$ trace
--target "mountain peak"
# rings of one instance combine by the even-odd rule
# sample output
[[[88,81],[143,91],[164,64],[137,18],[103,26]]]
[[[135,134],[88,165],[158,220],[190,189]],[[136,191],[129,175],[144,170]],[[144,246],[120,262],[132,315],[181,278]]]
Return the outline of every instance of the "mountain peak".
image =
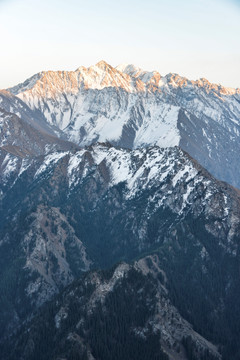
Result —
[[[95,66],[103,70],[105,70],[107,68],[112,68],[106,61],[102,60],[98,62]]]
[[[127,74],[131,76],[132,76],[138,73],[143,72],[143,70],[142,69],[138,67],[133,64],[130,64],[125,63],[118,65],[115,69],[119,71]]]
[[[79,67],[74,71],[77,72],[86,71],[86,67],[85,66],[81,66]]]

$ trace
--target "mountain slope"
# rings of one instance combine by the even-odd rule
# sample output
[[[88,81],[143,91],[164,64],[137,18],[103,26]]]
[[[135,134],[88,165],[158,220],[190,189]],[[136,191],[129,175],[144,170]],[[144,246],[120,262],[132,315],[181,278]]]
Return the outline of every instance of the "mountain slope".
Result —
[[[7,335],[38,307],[87,269],[95,267],[108,267],[121,260],[129,261],[146,253],[158,253],[161,267],[168,277],[169,297],[183,317],[193,325],[194,329],[210,340],[223,346],[233,359],[239,350],[236,339],[240,330],[237,320],[240,307],[238,294],[240,286],[238,272],[239,266],[240,206],[239,193],[230,186],[215,179],[187,154],[177,147],[165,149],[155,147],[130,151],[113,147],[108,144],[100,144],[75,152],[58,152],[35,158],[21,158],[2,152],[1,175],[1,215],[0,220],[1,256],[1,291],[4,295],[1,300],[1,327]]]
[[[124,65],[114,68],[102,61],[97,64],[88,68],[81,67],[71,72],[42,72],[9,90],[28,105],[32,110],[40,112],[51,126],[55,127],[64,132],[68,139],[82,146],[98,142],[110,141],[114,145],[129,148],[135,148],[152,145],[163,147],[179,145],[217,177],[240,188],[239,177],[238,155],[240,150],[240,90],[227,88],[210,83],[205,79],[192,81],[174,74],[169,74],[163,77],[157,72],[147,72],[130,65]]]
[[[5,150],[10,153],[15,155],[19,155],[23,157],[31,155],[31,156],[49,153],[49,152],[59,150],[65,150],[78,149],[78,146],[70,142],[62,140],[55,136],[51,135],[40,129],[34,127],[15,114],[7,112],[0,107],[0,148]]]
[[[57,359],[61,358],[118,360],[127,359],[188,360],[190,355],[194,359],[216,360],[222,358],[215,346],[194,331],[189,323],[185,320],[181,316],[168,298],[166,274],[159,268],[159,260],[157,256],[149,256],[131,265],[123,263],[105,272],[96,271],[88,273],[69,287],[51,303],[41,309],[39,314],[23,327],[11,341],[11,348],[6,345],[0,350],[5,359]]]
[[[29,125],[41,133],[45,133],[51,136],[56,136],[61,137],[65,137],[58,128],[50,126],[46,121],[46,120],[39,110],[31,110],[22,100],[15,96],[11,93],[5,90],[0,90],[0,107],[7,112],[14,114],[20,118]]]

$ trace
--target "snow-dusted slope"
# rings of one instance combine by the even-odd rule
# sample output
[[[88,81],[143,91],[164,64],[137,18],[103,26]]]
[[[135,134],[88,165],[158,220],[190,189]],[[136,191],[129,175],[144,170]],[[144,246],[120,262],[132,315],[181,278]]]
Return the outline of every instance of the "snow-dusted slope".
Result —
[[[94,143],[108,141],[116,145],[128,148],[136,148],[151,145],[157,145],[163,147],[179,145],[216,176],[240,188],[240,168],[238,164],[238,155],[240,151],[240,90],[228,88],[209,83],[206,79],[191,81],[176,74],[169,74],[163,77],[156,71],[150,72],[144,71],[132,65],[120,65],[115,68],[102,61],[88,68],[81,67],[74,71],[42,72],[9,90],[27,104],[32,110],[42,112],[48,124],[57,128],[62,132],[72,141],[82,146]]]
[[[10,227],[1,227],[2,240],[0,247],[7,243],[19,232],[19,243],[25,259],[24,268],[35,273],[35,277],[29,279],[26,292],[38,304],[45,301],[63,284],[67,284],[73,277],[91,264],[100,266],[112,264],[122,258],[130,259],[145,251],[155,248],[171,239],[174,243],[183,236],[199,242],[200,252],[204,244],[201,239],[214,238],[218,245],[234,259],[237,255],[240,221],[240,195],[229,186],[221,183],[215,179],[178,147],[164,149],[159,147],[131,150],[115,148],[107,144],[97,144],[88,148],[77,151],[56,152],[43,156],[32,158],[21,158],[0,150],[0,168],[1,222],[5,224],[11,223]],[[55,264],[50,272],[46,270],[49,263],[55,263],[49,253],[53,253],[59,266]],[[198,227],[189,227],[194,222],[199,223]],[[203,223],[200,234],[198,228]],[[180,235],[183,228],[184,235]],[[180,231],[178,236],[175,231]]]
[[[34,76],[23,84],[19,85],[9,90],[20,98],[32,109],[41,110],[49,124],[57,126],[67,134],[70,139],[81,145],[85,145],[97,141],[111,141],[130,147],[137,147],[145,144],[156,143],[162,146],[173,146],[179,144],[179,136],[177,128],[177,120],[179,107],[171,104],[165,104],[148,91],[144,82],[120,71],[102,61],[89,68],[80,67],[75,72],[43,72]]]
[[[20,117],[13,113],[7,112],[0,107],[0,149],[4,149],[8,152],[23,157],[31,155],[32,156],[36,155],[45,154],[59,150],[65,150],[78,149],[78,146],[74,144],[67,141],[62,140],[55,136],[49,134],[40,127],[34,127]]]
[[[92,267],[107,267],[122,260],[130,261],[147,253],[157,252],[170,279],[174,273],[176,281],[173,285],[174,295],[177,288],[182,307],[185,303],[189,315],[189,291],[195,296],[191,302],[193,319],[201,308],[207,309],[209,313],[202,313],[205,318],[212,316],[214,324],[218,324],[215,320],[218,315],[217,309],[229,309],[229,292],[237,295],[238,283],[233,274],[238,273],[239,267],[240,205],[239,193],[228,185],[220,182],[214,178],[186,153],[178,147],[168,148],[151,147],[131,150],[113,147],[109,144],[96,144],[77,151],[56,151],[44,156],[21,158],[0,149],[0,225],[1,277],[0,290],[5,291],[8,301],[1,316],[3,331],[8,332],[11,324],[14,328],[37,308],[84,271]],[[4,286],[13,272],[18,276],[13,278],[14,292]],[[224,278],[219,281],[218,275],[224,262]],[[216,296],[220,292],[221,296]]]
[[[201,188],[202,208],[200,212],[211,203],[213,197],[218,194],[222,184],[216,180],[188,155],[178,147],[170,148],[165,148],[154,147],[131,150],[117,148],[107,144],[98,144],[77,151],[53,152],[43,157],[22,159],[2,151],[0,167],[2,185],[11,186],[11,181],[7,181],[10,177],[14,185],[31,168],[31,175],[35,182],[42,182],[52,176],[57,168],[61,168],[60,179],[65,182],[66,188],[62,190],[67,192],[69,196],[90,177],[97,179],[99,172],[104,181],[105,190],[123,183],[125,187],[124,196],[127,202],[147,189],[151,189],[154,197],[150,196],[148,205],[145,210],[146,214],[152,215],[158,207],[170,207],[172,212],[181,215],[187,210],[196,207],[195,197],[198,197]],[[222,196],[223,212],[228,215],[229,204],[226,196]]]
[[[119,139],[124,125],[128,124],[132,117],[137,126],[141,126],[131,112],[138,111],[142,107],[141,118],[148,118],[148,125],[151,126],[151,118],[155,116],[154,107],[160,108],[165,103],[180,106],[187,110],[192,114],[201,118],[206,116],[226,127],[225,119],[227,115],[232,123],[239,126],[240,102],[240,89],[225,88],[220,85],[211,84],[205,79],[191,81],[176,74],[169,74],[163,77],[156,71],[150,72],[144,71],[132,65],[120,65],[114,68],[102,61],[88,68],[81,67],[74,71],[43,72],[35,75],[31,78],[9,90],[20,98],[33,109],[41,110],[50,124],[54,124],[67,132],[77,141],[81,141],[81,131],[90,122],[94,122],[92,126],[96,137],[100,136],[106,139],[107,135],[105,131],[104,122],[112,123],[117,132],[109,131],[108,138],[114,140]],[[164,117],[161,110],[157,111],[158,123],[164,123]],[[92,135],[87,132],[85,143],[91,143]],[[94,114],[102,118],[101,122],[96,121]],[[159,125],[159,134],[163,131]],[[148,142],[153,143],[149,137]],[[153,114],[150,112],[153,107]],[[173,115],[172,120],[176,120]],[[121,114],[124,119],[121,120]]]
[[[50,126],[46,121],[46,120],[41,112],[37,110],[33,110],[28,107],[20,98],[5,90],[0,90],[0,107],[7,112],[14,114],[20,118],[26,123],[38,131],[45,133],[52,136],[64,137],[64,134],[61,133],[58,128]]]

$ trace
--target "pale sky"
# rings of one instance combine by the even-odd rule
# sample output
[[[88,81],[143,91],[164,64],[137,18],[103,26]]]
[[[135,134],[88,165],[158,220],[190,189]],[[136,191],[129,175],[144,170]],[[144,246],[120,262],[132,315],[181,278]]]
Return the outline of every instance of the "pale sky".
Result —
[[[0,65],[0,88],[6,88],[23,81],[34,74],[43,70],[74,70],[82,65],[89,67],[101,60],[105,60],[113,66],[123,63],[132,63],[146,70],[156,70],[165,75],[170,72],[177,73],[190,79],[206,78],[210,81],[232,87],[240,87],[240,0],[98,0],[0,0],[0,32],[1,36]]]

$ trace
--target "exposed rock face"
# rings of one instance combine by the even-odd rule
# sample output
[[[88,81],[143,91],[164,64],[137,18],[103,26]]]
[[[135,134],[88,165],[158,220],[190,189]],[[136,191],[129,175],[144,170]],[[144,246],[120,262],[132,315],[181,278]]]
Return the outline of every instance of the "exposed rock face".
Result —
[[[78,271],[85,271],[89,269],[90,263],[87,258],[85,248],[80,240],[76,236],[73,228],[69,226],[65,217],[57,208],[44,207],[40,205],[35,213],[30,214],[34,219],[29,230],[24,237],[23,242],[23,246],[26,259],[25,269],[36,274],[36,278],[28,284],[26,291],[27,295],[36,301],[36,306],[42,305],[47,299],[58,292],[60,287],[68,285],[74,278],[75,274],[73,268],[74,263],[69,264],[68,249],[69,248],[75,251],[75,256],[78,257],[77,263]]]
[[[40,113],[45,119],[48,124],[59,130],[59,136],[65,135],[70,140],[82,146],[97,142],[109,141],[118,146],[129,148],[135,148],[153,145],[164,147],[179,145],[218,178],[239,187],[240,172],[238,164],[238,155],[240,151],[240,90],[228,88],[209,83],[206,79],[191,81],[176,74],[169,74],[163,77],[157,72],[147,72],[130,65],[124,65],[114,68],[102,61],[94,66],[87,68],[81,67],[71,72],[42,72],[9,90],[30,107],[32,111]]]

